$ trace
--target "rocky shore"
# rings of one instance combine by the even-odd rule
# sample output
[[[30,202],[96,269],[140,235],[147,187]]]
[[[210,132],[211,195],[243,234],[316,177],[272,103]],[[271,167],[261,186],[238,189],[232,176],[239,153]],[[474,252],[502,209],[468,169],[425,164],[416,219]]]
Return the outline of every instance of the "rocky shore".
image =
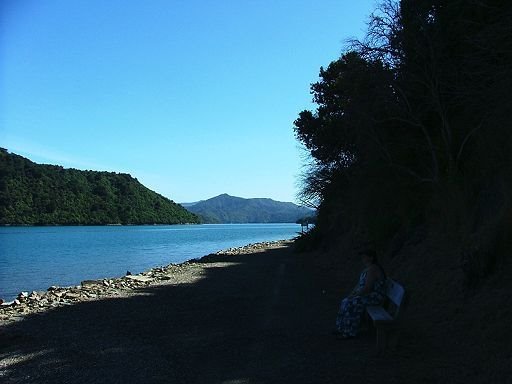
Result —
[[[203,262],[221,256],[230,256],[260,252],[267,249],[274,249],[289,245],[292,240],[277,240],[279,241],[263,242],[251,244],[240,247],[226,249],[195,259],[190,260],[180,264],[170,264],[166,266],[156,267],[136,275],[128,274],[119,278],[109,278],[97,280],[83,280],[80,285],[67,287],[50,286],[46,291],[21,292],[13,302],[5,302],[0,305],[0,325],[5,325],[20,320],[29,315],[43,312],[59,307],[72,305],[78,302],[107,299],[111,297],[124,297],[136,294],[142,288],[158,285],[175,285],[185,283],[190,283],[202,278],[206,268],[210,268]]]

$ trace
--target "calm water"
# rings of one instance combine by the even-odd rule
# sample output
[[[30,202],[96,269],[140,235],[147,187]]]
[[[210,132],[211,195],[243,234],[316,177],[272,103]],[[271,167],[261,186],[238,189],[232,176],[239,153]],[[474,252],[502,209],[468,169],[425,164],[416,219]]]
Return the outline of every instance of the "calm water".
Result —
[[[220,225],[153,226],[102,227],[0,227],[0,298],[11,300],[21,291],[45,290],[52,285],[68,286],[77,285],[83,280],[122,276],[128,270],[135,274],[156,266],[178,263],[223,249],[245,245],[250,243],[292,238],[301,230],[300,224],[236,224]]]

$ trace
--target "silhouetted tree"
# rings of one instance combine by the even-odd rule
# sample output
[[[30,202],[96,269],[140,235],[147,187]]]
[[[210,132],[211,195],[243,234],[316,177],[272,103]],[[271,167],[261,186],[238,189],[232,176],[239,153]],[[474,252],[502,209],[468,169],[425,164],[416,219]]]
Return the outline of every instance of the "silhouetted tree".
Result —
[[[349,50],[325,69],[320,68],[320,80],[311,86],[316,111],[302,111],[294,124],[295,136],[311,153],[311,165],[304,175],[302,197],[320,201],[319,222],[315,230],[327,234],[335,228],[359,226],[373,229],[373,237],[386,241],[398,227],[425,219],[434,205],[445,214],[453,214],[455,222],[471,222],[483,200],[480,196],[492,189],[511,190],[511,133],[509,119],[512,101],[508,94],[512,80],[512,26],[509,21],[512,14],[512,3],[495,0],[385,0],[370,18],[367,35],[360,41],[351,41]],[[503,192],[506,200],[512,200],[509,192]],[[495,217],[504,217],[503,213],[496,212]]]

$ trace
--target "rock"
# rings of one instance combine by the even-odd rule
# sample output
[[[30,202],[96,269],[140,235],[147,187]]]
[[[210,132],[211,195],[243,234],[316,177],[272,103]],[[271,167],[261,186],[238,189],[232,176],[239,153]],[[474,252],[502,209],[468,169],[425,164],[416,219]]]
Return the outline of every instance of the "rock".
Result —
[[[92,287],[103,284],[102,283],[102,280],[85,280],[81,282],[81,286],[84,287]]]
[[[76,299],[81,297],[81,295],[77,293],[69,292],[67,293],[65,293],[64,298],[69,299]]]
[[[29,300],[39,300],[40,298],[38,293],[34,291],[32,291],[32,292],[28,297]]]
[[[145,276],[135,275],[129,275],[124,277],[127,279],[134,280],[134,281],[141,282],[148,282],[152,280],[151,278]]]

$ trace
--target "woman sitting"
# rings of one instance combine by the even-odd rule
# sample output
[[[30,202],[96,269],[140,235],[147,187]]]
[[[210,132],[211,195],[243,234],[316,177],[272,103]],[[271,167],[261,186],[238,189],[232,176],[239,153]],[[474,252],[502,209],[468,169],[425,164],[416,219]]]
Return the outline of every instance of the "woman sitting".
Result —
[[[360,327],[361,318],[367,305],[380,305],[383,301],[385,296],[386,278],[385,272],[377,261],[376,251],[368,250],[361,253],[362,260],[366,267],[360,275],[359,282],[350,295],[342,300],[336,320],[336,328],[335,333],[344,339],[356,337]]]

